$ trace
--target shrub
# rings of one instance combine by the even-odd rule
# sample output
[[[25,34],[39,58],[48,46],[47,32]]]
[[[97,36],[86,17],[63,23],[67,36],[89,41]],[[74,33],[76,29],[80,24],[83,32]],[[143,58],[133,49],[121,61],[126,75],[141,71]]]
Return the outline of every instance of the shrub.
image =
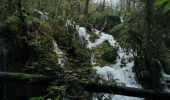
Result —
[[[106,52],[102,55],[102,59],[106,61],[111,63],[115,61],[117,56],[117,49],[116,48],[113,48],[106,50]]]
[[[111,46],[109,42],[107,41],[104,42],[96,48],[94,49],[96,49],[94,53],[95,58],[97,61],[95,62],[99,62],[99,65],[103,66],[108,64],[111,63],[115,63],[115,61],[118,55],[117,52],[118,49],[115,47]]]
[[[102,28],[105,22],[107,22],[104,30],[105,32],[109,32],[114,26],[120,23],[120,18],[118,16],[110,15],[99,15],[97,16],[93,16],[91,19],[94,26],[95,24],[95,28],[99,29],[103,29]]]

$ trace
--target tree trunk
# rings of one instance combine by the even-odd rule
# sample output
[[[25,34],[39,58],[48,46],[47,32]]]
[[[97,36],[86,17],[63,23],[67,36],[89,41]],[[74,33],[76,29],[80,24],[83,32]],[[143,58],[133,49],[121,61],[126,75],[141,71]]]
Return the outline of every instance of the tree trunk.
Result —
[[[18,5],[19,19],[19,23],[18,28],[19,34],[23,34],[23,30],[24,30],[23,26],[24,24],[24,20],[22,10],[22,0],[18,0]]]
[[[84,16],[88,17],[88,12],[89,14],[88,10],[89,12],[89,6],[90,0],[86,0],[85,2],[84,15]]]
[[[157,100],[169,100],[170,96],[170,93],[166,92],[163,92],[151,90],[142,89],[126,87],[122,87],[114,85],[104,85],[90,82],[88,83],[81,82],[77,82],[78,85],[82,87],[85,91],[97,93],[105,93],[121,95],[137,97],[152,99]],[[51,82],[57,79],[56,77],[50,77],[39,75],[33,75],[21,73],[16,73],[4,72],[0,72],[0,80],[7,82],[15,83],[19,83],[35,85],[43,86],[46,85],[50,85],[50,81]]]
[[[104,85],[93,83],[82,83],[81,85],[85,90],[89,92],[100,93],[105,93],[112,94],[121,95],[128,96],[137,97],[150,99],[157,100],[169,100],[170,96],[170,93],[166,92],[162,92],[158,91],[150,90],[135,88],[127,87],[122,87],[114,85]]]
[[[132,1],[128,0],[126,2],[126,12],[129,12],[131,8],[131,3],[130,2]]]
[[[106,3],[106,2],[107,1],[103,0],[102,10],[104,11]]]
[[[12,82],[16,83],[14,82],[19,83],[20,83],[32,85],[39,85],[46,86],[50,84],[50,82],[54,81],[55,78],[53,77],[49,77],[41,75],[34,75],[22,73],[18,73],[6,72],[0,72],[0,78],[1,82],[5,81],[3,82],[9,82],[14,83]]]

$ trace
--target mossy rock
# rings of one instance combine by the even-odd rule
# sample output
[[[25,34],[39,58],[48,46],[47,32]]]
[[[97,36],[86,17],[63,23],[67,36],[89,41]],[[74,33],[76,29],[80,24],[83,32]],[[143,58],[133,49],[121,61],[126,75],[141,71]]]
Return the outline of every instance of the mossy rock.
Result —
[[[118,49],[115,47],[111,46],[109,42],[107,41],[104,42],[96,48],[94,50],[94,57],[96,61],[101,66],[109,65],[110,64],[115,63],[117,56],[118,56],[117,51]]]

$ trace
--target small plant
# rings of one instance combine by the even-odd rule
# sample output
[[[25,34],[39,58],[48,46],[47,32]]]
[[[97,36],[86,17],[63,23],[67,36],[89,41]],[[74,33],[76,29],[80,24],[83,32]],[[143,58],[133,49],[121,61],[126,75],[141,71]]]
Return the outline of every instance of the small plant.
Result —
[[[46,100],[42,97],[33,97],[31,98],[29,99],[31,100]]]
[[[114,62],[115,62],[117,55],[117,49],[113,47],[111,48],[106,50],[104,54],[102,55],[102,59],[106,61],[111,63]]]
[[[163,12],[165,13],[166,12],[170,11],[170,1],[168,0],[156,0],[155,3],[156,6],[161,6],[159,5],[165,4]]]
[[[93,16],[91,19],[92,22],[95,26],[95,28],[99,29],[99,30],[103,28],[104,26],[104,31],[107,32],[108,32],[116,25],[120,23],[120,18],[118,16],[112,15],[95,15],[97,16]]]
[[[115,63],[115,61],[118,55],[117,52],[118,49],[115,47],[111,46],[109,42],[107,41],[104,42],[96,48],[95,53],[94,51],[94,55],[97,63],[98,61],[99,63],[99,65],[104,66],[104,65],[108,65],[110,63]]]

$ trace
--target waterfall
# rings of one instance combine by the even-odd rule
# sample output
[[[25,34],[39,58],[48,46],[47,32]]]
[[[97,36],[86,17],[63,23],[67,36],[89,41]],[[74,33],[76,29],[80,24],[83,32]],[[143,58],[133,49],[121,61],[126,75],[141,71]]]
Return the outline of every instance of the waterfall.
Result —
[[[120,17],[121,23],[124,23],[123,16]]]
[[[49,13],[39,10],[35,9],[33,10],[43,19],[48,20],[49,16],[48,18]]]
[[[59,59],[58,60],[58,65],[59,63],[62,68],[65,64],[66,62],[66,59],[63,52],[58,48],[57,42],[53,39],[53,49],[54,47],[53,51],[58,55]]]
[[[160,78],[161,83],[163,87],[164,91],[169,92],[170,92],[170,88],[167,86],[170,86],[170,75],[166,74],[162,66],[161,62],[157,59],[151,59],[157,62],[160,68],[161,77]]]
[[[102,43],[106,40],[113,46],[117,46],[119,49],[118,48],[118,53],[119,57],[117,57],[117,62],[116,64],[112,64],[109,66],[105,66],[103,67],[99,66],[93,67],[97,70],[97,74],[101,75],[102,76],[107,80],[110,80],[108,79],[113,78],[119,84],[125,84],[125,86],[129,87],[142,88],[140,84],[136,81],[136,77],[134,71],[133,73],[132,69],[134,65],[134,61],[129,62],[128,59],[132,58],[133,56],[134,55],[130,53],[128,54],[124,51],[113,37],[114,36],[101,32],[100,32],[97,30],[95,30],[96,34],[100,33],[102,34],[99,34],[99,38],[93,43],[91,42],[89,38],[91,36],[85,31],[87,30],[83,27],[79,27],[78,29],[78,33],[81,38],[85,38],[88,43],[87,48],[91,49],[94,48]],[[113,98],[108,100],[142,100],[142,98],[131,97],[116,95],[112,95],[104,94],[104,96],[102,100],[108,98],[112,97]],[[122,59],[124,59],[126,63],[126,64],[123,68],[122,65]],[[93,100],[97,100],[98,99],[94,97]],[[96,62],[91,61],[94,63]]]

